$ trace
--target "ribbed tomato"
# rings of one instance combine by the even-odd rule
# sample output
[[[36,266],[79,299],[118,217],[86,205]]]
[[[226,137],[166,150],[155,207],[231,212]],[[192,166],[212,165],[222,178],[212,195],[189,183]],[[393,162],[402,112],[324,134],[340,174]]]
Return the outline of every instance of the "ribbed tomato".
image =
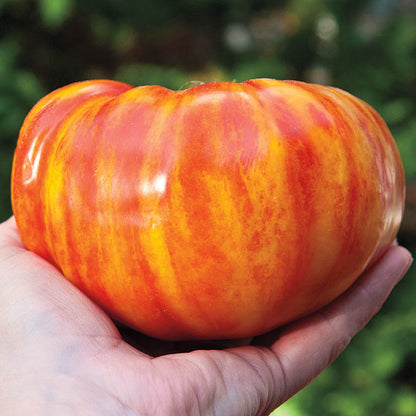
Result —
[[[133,87],[113,81],[88,81],[69,85],[46,96],[30,112],[22,127],[15,154],[12,176],[12,205],[24,245],[59,267],[66,277],[117,320],[152,336],[164,339],[210,339],[244,337],[260,334],[321,308],[347,289],[367,266],[372,264],[395,238],[403,214],[404,192],[403,168],[394,140],[382,119],[369,105],[339,89],[297,82],[261,79],[238,83],[219,82],[202,85],[182,91],[174,91],[158,86]]]

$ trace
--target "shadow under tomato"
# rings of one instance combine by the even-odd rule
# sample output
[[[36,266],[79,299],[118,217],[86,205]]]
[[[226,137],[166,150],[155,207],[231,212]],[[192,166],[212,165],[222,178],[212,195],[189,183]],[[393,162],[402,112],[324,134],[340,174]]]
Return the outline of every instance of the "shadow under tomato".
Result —
[[[242,346],[250,345],[253,338],[249,338],[226,340],[180,341],[167,341],[153,338],[127,327],[117,324],[117,327],[123,340],[138,350],[153,357],[170,354],[192,352],[190,351],[201,350],[223,349]]]

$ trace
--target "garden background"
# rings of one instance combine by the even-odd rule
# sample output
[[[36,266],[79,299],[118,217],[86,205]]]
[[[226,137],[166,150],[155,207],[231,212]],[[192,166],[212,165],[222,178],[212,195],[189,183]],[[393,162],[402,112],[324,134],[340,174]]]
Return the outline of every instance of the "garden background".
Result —
[[[303,80],[340,87],[367,101],[384,117],[396,140],[403,159],[408,185],[408,192],[405,217],[398,240],[414,253],[416,241],[416,2],[412,0],[97,0],[0,0],[0,220],[6,219],[11,213],[9,187],[12,158],[20,127],[26,114],[39,98],[56,88],[75,81],[96,78],[110,78],[136,85],[158,84],[177,89],[192,80],[209,81],[231,80],[240,81],[257,77]],[[282,416],[416,416],[416,273],[414,267],[395,290],[380,314],[355,338],[342,356],[306,388],[275,412]]]

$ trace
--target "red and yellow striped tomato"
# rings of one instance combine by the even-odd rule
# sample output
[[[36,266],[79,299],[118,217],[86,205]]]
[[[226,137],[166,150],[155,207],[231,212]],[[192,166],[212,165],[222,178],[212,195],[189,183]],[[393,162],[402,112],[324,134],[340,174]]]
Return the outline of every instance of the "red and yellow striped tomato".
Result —
[[[211,339],[245,337],[263,333],[323,307],[347,289],[365,269],[381,255],[395,238],[403,214],[404,176],[400,156],[390,132],[381,118],[369,105],[339,89],[297,82],[261,79],[238,83],[219,82],[202,85],[182,91],[174,91],[158,86],[133,87],[113,81],[91,81],[76,83],[52,92],[34,107],[24,122],[15,154],[12,176],[12,205],[24,245],[61,269],[66,277],[117,320],[152,336],[164,339]]]

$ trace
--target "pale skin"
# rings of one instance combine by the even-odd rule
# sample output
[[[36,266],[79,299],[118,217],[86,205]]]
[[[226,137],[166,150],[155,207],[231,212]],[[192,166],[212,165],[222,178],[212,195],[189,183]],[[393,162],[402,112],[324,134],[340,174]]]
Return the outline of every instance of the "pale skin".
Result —
[[[0,415],[5,416],[25,415],[140,416],[200,416],[265,416],[306,385],[341,353],[355,334],[377,313],[393,288],[405,274],[412,261],[410,252],[394,243],[381,259],[358,280],[349,291],[321,311],[262,337],[225,343],[177,343],[156,341],[121,328],[126,343],[118,329],[105,313],[63,278],[59,271],[34,254],[27,251],[21,243],[13,218],[0,225]]]

